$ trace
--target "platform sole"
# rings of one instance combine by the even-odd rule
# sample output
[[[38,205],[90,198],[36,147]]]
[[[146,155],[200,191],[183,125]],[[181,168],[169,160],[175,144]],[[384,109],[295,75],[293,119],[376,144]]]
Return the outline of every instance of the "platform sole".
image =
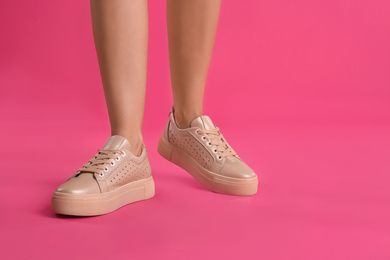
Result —
[[[247,196],[256,194],[258,189],[258,178],[256,177],[248,179],[244,179],[232,178],[216,174],[202,167],[198,162],[185,152],[169,142],[161,135],[158,146],[158,151],[161,156],[180,167],[189,173],[204,186],[210,190],[219,193],[234,195],[240,195]]]
[[[116,210],[125,205],[135,202],[148,199],[154,197],[155,193],[155,188],[153,178],[149,176],[149,178],[132,182],[112,191],[96,194],[74,194],[58,192],[54,192],[51,203],[51,207],[52,211],[58,214],[77,216],[93,216],[106,214]]]

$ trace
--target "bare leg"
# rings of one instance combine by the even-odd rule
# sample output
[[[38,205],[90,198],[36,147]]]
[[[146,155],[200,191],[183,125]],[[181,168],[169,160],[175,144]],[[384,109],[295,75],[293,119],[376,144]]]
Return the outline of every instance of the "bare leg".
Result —
[[[167,18],[169,45],[169,53],[170,65],[172,88],[175,112],[175,118],[179,127],[183,128],[188,127],[192,119],[203,114],[203,98],[206,79],[212,53],[218,21],[220,8],[221,0],[167,0]]]
[[[145,98],[147,58],[148,24],[147,0],[91,0],[90,3],[94,38],[103,86],[110,120],[112,135],[118,134],[128,139],[132,146],[132,153],[139,155],[141,151],[143,141],[141,132],[143,119]]]

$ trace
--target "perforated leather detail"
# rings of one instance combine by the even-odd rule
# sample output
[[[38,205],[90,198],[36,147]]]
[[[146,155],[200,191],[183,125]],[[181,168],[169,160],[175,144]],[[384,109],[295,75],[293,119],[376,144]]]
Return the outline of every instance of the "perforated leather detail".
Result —
[[[175,131],[172,126],[170,127],[169,128],[169,141],[193,157],[199,164],[208,169],[210,168],[213,162],[213,159],[210,155],[206,148],[201,145],[198,140],[191,136],[185,136],[183,137],[178,135]]]
[[[131,161],[127,163],[124,164],[120,170],[110,176],[107,182],[110,187],[111,190],[118,188],[128,183],[139,180],[144,179],[145,179],[151,176],[151,170],[150,165],[148,160],[146,158],[142,164],[138,165]]]

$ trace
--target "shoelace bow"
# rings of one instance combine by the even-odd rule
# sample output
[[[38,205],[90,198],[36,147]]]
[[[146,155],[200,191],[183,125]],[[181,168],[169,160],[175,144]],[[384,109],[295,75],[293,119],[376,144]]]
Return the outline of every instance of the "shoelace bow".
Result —
[[[222,158],[233,155],[238,156],[232,148],[228,144],[221,133],[220,132],[218,127],[215,128],[210,130],[199,129],[197,132],[200,135],[204,135],[204,136],[203,140],[208,141],[208,144],[212,146],[213,144],[215,147],[214,152],[218,154],[219,154],[219,158]]]
[[[85,164],[77,171],[77,173],[88,172],[97,173],[102,175],[105,171],[109,171],[107,166],[109,165],[113,166],[115,163],[115,161],[119,161],[120,159],[119,155],[125,156],[124,152],[120,150],[109,150],[99,149],[97,154]]]

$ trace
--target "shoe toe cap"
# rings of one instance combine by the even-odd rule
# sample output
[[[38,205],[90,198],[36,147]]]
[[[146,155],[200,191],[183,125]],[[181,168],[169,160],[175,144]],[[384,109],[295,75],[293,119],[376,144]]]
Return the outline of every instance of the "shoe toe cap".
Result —
[[[220,173],[221,174],[225,176],[233,178],[248,179],[252,179],[256,177],[257,177],[256,173],[244,162],[240,159],[233,157],[226,157],[226,159],[224,163],[221,168]]]
[[[70,179],[61,185],[56,189],[56,192],[75,194],[96,194],[100,193],[100,189],[98,184],[93,175],[89,173],[85,173]]]

